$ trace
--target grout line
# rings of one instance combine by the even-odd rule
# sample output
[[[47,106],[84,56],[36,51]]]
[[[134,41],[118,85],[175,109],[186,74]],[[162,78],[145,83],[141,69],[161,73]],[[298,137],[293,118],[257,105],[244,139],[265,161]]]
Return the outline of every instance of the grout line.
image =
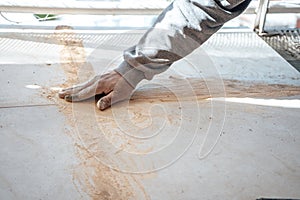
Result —
[[[0,109],[17,108],[21,108],[32,107],[43,107],[50,106],[54,106],[57,104],[42,104],[40,105],[24,105],[10,106],[0,106]]]

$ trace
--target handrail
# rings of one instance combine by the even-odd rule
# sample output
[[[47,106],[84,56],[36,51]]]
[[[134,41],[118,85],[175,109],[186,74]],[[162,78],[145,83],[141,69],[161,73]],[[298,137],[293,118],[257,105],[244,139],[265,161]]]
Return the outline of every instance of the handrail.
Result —
[[[270,13],[300,13],[300,2],[298,1],[282,1],[276,2],[278,1],[273,2],[269,0],[259,0],[259,3],[256,12],[256,16],[254,26],[254,31],[255,31],[260,35],[264,34],[265,23],[267,14]]]
[[[1,0],[0,5],[0,11],[3,12],[35,13],[67,14],[86,14],[109,15],[156,15],[160,13],[169,3],[169,2],[151,0],[145,1],[134,1],[134,3],[130,4],[122,2],[100,2],[90,1],[54,0],[51,1],[43,0],[19,1],[13,0]],[[287,1],[281,2],[276,1],[269,4],[268,13],[300,13],[300,5],[299,1],[291,1]],[[244,13],[247,14],[254,14],[256,6],[254,1]],[[266,0],[260,0],[264,2]]]

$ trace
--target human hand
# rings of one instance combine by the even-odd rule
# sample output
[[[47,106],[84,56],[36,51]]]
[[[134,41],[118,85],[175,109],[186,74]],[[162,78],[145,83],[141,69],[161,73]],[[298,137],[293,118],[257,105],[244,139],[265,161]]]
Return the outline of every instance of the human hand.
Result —
[[[97,107],[102,111],[108,108],[112,105],[116,103],[124,100],[129,99],[131,94],[134,89],[119,73],[113,71],[102,75],[98,75],[93,78],[85,83],[79,84],[69,88],[63,89],[59,92],[59,97],[64,99],[69,102],[76,102],[85,100],[90,98],[98,94],[104,94],[105,96],[100,99],[97,103]]]

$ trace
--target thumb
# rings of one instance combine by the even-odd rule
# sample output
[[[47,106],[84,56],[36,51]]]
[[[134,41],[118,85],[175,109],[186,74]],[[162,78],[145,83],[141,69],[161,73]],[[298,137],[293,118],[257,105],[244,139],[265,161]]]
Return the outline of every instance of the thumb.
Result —
[[[114,92],[113,90],[112,92],[107,95],[103,97],[99,100],[98,99],[97,105],[98,109],[100,109],[102,111],[110,107],[111,106],[112,96]]]
[[[133,92],[134,88],[123,78],[121,78],[115,86],[112,92],[111,92],[107,95],[101,98],[97,103],[97,107],[102,111],[108,108],[112,105],[118,102],[122,101],[126,99],[130,99],[131,93]]]

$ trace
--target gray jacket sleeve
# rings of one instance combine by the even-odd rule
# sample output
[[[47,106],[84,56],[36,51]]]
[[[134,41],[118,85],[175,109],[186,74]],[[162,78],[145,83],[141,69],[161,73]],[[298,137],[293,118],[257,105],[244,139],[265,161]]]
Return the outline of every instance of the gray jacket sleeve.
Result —
[[[251,0],[174,0],[158,17],[154,24],[143,36],[138,43],[138,44],[124,51],[124,60],[116,70],[119,73],[134,87],[143,79],[152,79],[154,75],[161,73],[168,69],[173,63],[189,54],[197,48],[222,27],[224,23],[232,19],[242,13],[247,7]]]

